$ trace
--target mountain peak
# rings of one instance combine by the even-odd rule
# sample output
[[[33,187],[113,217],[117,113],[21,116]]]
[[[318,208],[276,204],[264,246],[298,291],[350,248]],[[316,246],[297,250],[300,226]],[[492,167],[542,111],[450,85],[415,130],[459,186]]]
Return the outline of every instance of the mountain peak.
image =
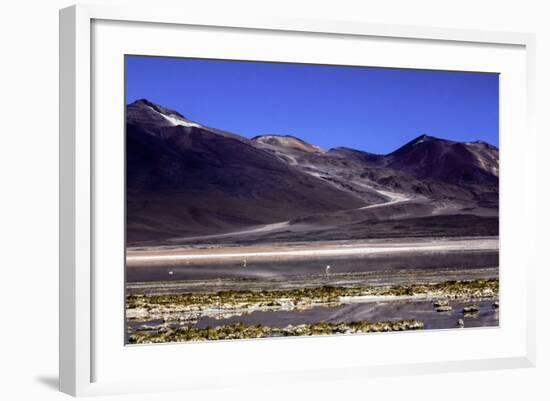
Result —
[[[154,122],[156,125],[165,127],[172,126],[194,127],[201,128],[203,127],[199,124],[189,120],[177,111],[166,108],[150,101],[147,99],[143,98],[135,101],[127,106],[127,119],[131,121],[135,120],[143,122]]]
[[[128,105],[128,107],[147,107],[159,113],[167,116],[171,115],[176,116],[183,119],[187,118],[175,110],[169,109],[153,102],[145,98],[141,98]]]
[[[388,167],[407,172],[420,179],[432,179],[453,184],[469,182],[481,183],[491,185],[498,183],[498,149],[484,145],[481,141],[471,142],[463,142],[433,137],[426,135],[421,135],[388,155]]]
[[[257,143],[264,145],[273,146],[283,148],[289,148],[301,150],[307,152],[324,152],[323,149],[315,145],[308,143],[301,139],[291,135],[266,134],[268,135],[259,135],[252,138],[251,140]]]
[[[423,134],[410,141],[409,144],[416,144],[428,141],[439,140],[441,139],[425,134]]]
[[[141,98],[141,99],[136,100],[132,103],[129,105],[141,105],[141,104],[156,108],[162,108],[161,106],[152,102],[145,98]]]
[[[439,144],[441,145],[447,143],[455,143],[449,140],[439,138],[425,134],[419,136],[408,142],[390,154],[396,154],[404,152],[416,147],[417,145],[422,144]]]

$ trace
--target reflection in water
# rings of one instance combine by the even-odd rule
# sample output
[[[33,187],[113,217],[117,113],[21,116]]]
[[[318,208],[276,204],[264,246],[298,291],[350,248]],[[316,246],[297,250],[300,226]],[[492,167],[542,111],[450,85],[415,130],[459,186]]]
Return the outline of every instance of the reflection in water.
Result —
[[[211,264],[190,262],[184,264],[127,268],[127,295],[184,294],[212,294],[222,291],[274,291],[298,288],[391,286],[479,279],[498,279],[498,251],[445,251],[441,252],[421,252],[380,255],[363,255],[339,257],[319,257],[266,261],[242,260]],[[262,325],[277,328],[322,322],[335,323],[346,323],[362,321],[370,322],[413,319],[424,323],[424,329],[436,329],[464,327],[499,326],[499,313],[492,296],[475,300],[459,297],[448,302],[452,310],[438,312],[429,297],[421,299],[396,300],[356,300],[324,305],[312,304],[304,308],[280,308],[258,310],[251,306],[229,310],[220,305],[218,315],[211,309],[187,311],[183,309],[176,315],[153,321],[134,319],[128,321],[129,334],[141,330],[172,329],[182,327],[210,328],[240,323],[252,326]],[[478,310],[465,313],[463,309],[474,302],[478,305]]]
[[[335,307],[317,306],[310,309],[300,311],[296,310],[290,311],[257,311],[239,316],[235,316],[225,319],[218,319],[210,317],[202,317],[195,326],[199,328],[213,327],[241,322],[250,325],[265,325],[275,327],[285,327],[289,325],[308,324],[319,322],[346,323],[357,321],[373,321],[415,319],[424,322],[424,329],[439,329],[456,327],[458,319],[463,319],[466,327],[498,326],[498,312],[493,307],[491,301],[478,302],[479,310],[478,314],[464,314],[462,310],[469,302],[451,302],[452,312],[436,312],[431,301],[423,301],[368,303],[357,303],[341,305]]]

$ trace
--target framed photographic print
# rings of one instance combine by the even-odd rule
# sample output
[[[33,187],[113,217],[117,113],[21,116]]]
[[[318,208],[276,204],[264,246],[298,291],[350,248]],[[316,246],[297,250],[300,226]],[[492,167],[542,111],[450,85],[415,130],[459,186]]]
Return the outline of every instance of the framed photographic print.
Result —
[[[244,378],[272,385],[279,380],[371,377],[378,375],[530,366],[534,363],[532,262],[529,251],[534,213],[530,201],[533,190],[530,119],[533,83],[533,39],[531,35],[376,25],[363,23],[266,18],[218,17],[77,5],[60,12],[61,119],[60,383],[62,391],[77,395],[164,389],[193,389],[244,383]]]

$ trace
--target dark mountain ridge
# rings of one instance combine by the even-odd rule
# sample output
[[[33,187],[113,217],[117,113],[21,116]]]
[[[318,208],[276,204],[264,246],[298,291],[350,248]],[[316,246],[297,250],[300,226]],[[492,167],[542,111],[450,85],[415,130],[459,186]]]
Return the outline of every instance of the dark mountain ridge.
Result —
[[[325,238],[369,238],[367,222],[414,218],[415,224],[425,216],[437,221],[439,215],[472,215],[495,220],[498,231],[498,148],[482,142],[463,143],[422,135],[386,156],[343,147],[325,150],[291,135],[261,135],[250,139],[191,121],[178,112],[142,99],[127,106],[126,116],[127,178],[127,243],[162,242],[192,237],[224,235],[284,221],[283,233],[261,228],[265,241],[280,237],[289,240]],[[394,228],[412,226],[389,224],[389,236],[415,235],[413,231],[401,232]],[[494,233],[495,222],[486,232],[477,227],[476,232]]]
[[[285,163],[271,154],[255,147],[250,140],[234,135],[225,135],[199,125],[173,123],[167,126],[162,119],[148,120],[151,106],[144,102],[128,106],[126,133],[127,161],[127,221],[129,242],[152,240],[161,237],[184,236],[190,234],[206,234],[295,218],[311,212],[325,213],[347,208],[361,207],[363,201],[352,194],[340,191],[331,185]]]
[[[498,186],[498,149],[486,143],[479,141],[472,143],[465,143],[441,139],[425,135],[422,135],[386,156],[385,166],[398,170],[407,172],[420,179],[431,179],[456,184],[465,184]]]

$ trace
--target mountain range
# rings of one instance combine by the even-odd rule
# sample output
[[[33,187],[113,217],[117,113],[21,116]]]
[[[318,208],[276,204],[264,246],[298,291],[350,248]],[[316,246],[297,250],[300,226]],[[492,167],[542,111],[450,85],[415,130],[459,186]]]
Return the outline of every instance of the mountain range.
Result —
[[[324,149],[292,135],[260,135],[250,139],[236,134],[205,126],[190,120],[178,112],[142,99],[126,106],[126,141],[127,241],[129,245],[152,244],[256,243],[403,237],[480,236],[498,235],[499,149],[485,142],[458,142],[425,135],[418,137],[389,154],[381,155],[343,147]]]

